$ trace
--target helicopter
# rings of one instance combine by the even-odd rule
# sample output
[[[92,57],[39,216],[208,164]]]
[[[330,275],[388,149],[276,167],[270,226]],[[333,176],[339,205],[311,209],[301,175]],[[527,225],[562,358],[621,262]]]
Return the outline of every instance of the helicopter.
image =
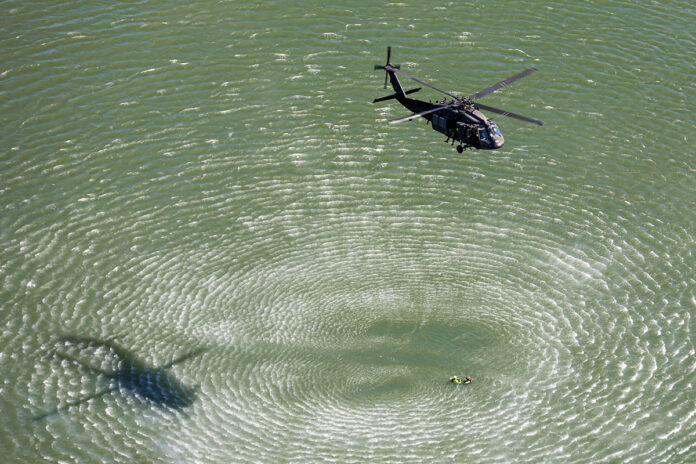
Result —
[[[461,154],[465,148],[486,149],[497,149],[503,146],[504,138],[496,123],[486,117],[480,110],[488,111],[542,126],[544,122],[482,104],[475,100],[502,88],[519,79],[538,70],[534,68],[529,68],[473,95],[462,97],[447,92],[401,70],[400,66],[391,64],[391,47],[387,47],[387,61],[385,65],[374,65],[375,70],[386,70],[384,88],[387,89],[387,78],[390,82],[395,93],[390,95],[374,99],[373,103],[394,99],[411,111],[411,115],[391,120],[390,123],[397,123],[423,117],[431,123],[433,129],[447,136],[446,142],[458,142],[457,151]],[[418,91],[423,87],[404,90],[399,81],[397,74],[419,83],[452,98],[433,103],[406,97]]]

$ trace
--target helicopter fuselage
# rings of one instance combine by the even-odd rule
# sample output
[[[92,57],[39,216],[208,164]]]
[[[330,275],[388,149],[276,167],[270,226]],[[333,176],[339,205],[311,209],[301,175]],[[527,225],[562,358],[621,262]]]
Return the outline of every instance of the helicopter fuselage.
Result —
[[[489,119],[481,112],[474,107],[459,109],[442,107],[447,101],[434,103],[408,98],[402,98],[396,97],[397,101],[415,114],[439,108],[437,111],[421,116],[431,123],[432,129],[447,136],[449,140],[456,141],[466,147],[473,147],[479,149],[496,149],[502,147],[504,143],[504,138],[496,123]]]
[[[463,106],[457,102],[446,100],[434,103],[407,97],[395,73],[387,69],[392,86],[395,91],[394,98],[414,114],[426,113],[421,116],[430,122],[433,129],[447,136],[453,142],[460,142],[458,147],[473,147],[479,149],[496,149],[502,147],[504,143],[504,138],[496,123],[490,120],[471,103],[467,102]],[[447,107],[451,104],[452,108]]]

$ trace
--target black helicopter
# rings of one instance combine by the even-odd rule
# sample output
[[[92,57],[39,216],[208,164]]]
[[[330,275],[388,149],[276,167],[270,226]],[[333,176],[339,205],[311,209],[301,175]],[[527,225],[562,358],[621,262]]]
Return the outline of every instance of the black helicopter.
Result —
[[[414,119],[421,116],[430,121],[433,129],[446,135],[447,141],[458,142],[457,151],[461,154],[465,148],[488,149],[496,149],[502,147],[504,143],[504,138],[496,123],[486,117],[480,110],[484,110],[532,123],[539,125],[544,125],[541,121],[530,118],[485,105],[474,101],[534,72],[537,68],[530,68],[509,78],[470,96],[459,97],[436,87],[401,70],[399,66],[391,65],[391,47],[387,47],[387,62],[384,66],[375,64],[374,69],[384,69],[386,73],[384,87],[387,88],[387,77],[396,93],[384,97],[376,98],[373,103],[391,99],[395,99],[414,114],[389,121],[395,123]],[[453,98],[434,103],[408,98],[407,95],[417,92],[421,87],[404,91],[398,79],[396,73],[401,75]]]

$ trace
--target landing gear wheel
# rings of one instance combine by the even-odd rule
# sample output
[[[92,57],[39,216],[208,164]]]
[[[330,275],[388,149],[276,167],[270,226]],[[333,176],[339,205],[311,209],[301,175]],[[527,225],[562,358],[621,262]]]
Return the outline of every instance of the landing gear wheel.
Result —
[[[462,145],[458,145],[456,149],[458,153],[462,153],[463,151],[463,147]]]

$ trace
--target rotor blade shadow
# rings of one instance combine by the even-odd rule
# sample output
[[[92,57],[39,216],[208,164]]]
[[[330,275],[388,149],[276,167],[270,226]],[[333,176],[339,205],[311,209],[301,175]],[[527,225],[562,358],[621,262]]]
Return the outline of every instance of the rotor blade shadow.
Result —
[[[63,352],[56,351],[54,355],[55,357],[69,361],[70,361],[86,368],[94,373],[109,376],[109,373],[101,369],[95,367],[77,358],[66,353],[61,353]]]
[[[91,400],[107,394],[119,389],[117,386],[115,387],[109,387],[99,391],[93,394],[80,399],[76,400],[54,408],[41,414],[37,415],[32,418],[35,421],[37,421],[45,418],[62,412],[67,410],[72,407],[85,403]]]
[[[208,351],[208,348],[202,347],[204,348],[198,348],[191,351],[161,366],[160,365],[160,369],[166,369],[187,360],[200,355]]]

